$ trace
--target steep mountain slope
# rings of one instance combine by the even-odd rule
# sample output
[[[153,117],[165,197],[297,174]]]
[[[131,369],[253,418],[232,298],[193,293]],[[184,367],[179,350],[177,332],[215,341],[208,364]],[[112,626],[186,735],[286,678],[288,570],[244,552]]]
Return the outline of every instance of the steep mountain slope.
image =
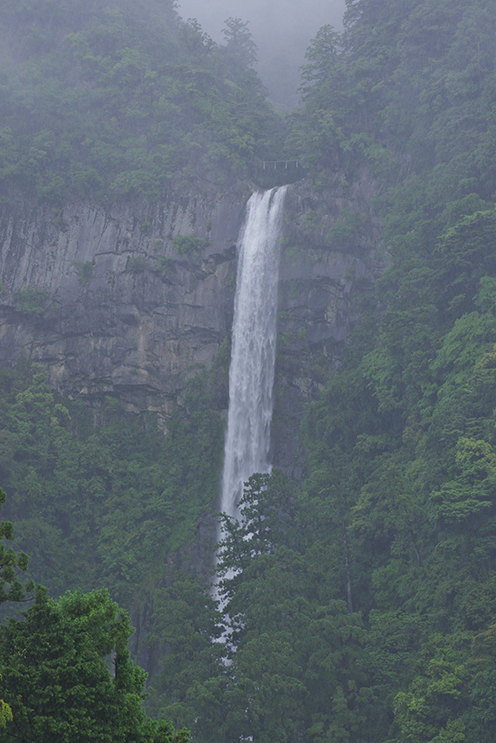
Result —
[[[215,45],[196,23],[183,23],[176,14],[172,0],[82,2],[78,0],[28,0],[18,3],[2,0],[0,7],[2,78],[0,129],[2,140],[1,179],[3,198],[11,201],[19,194],[33,196],[42,201],[58,204],[75,195],[100,201],[139,195],[155,198],[165,193],[171,182],[187,184],[200,175],[219,182],[248,173],[256,157],[266,157],[278,135],[279,121],[266,101],[262,85],[251,67],[253,42],[241,22],[229,21],[223,46]]]
[[[46,205],[25,209],[16,201],[21,173],[7,174],[14,198],[4,209],[3,354],[9,365],[23,353],[46,364],[53,387],[92,401],[92,408],[54,397],[41,373],[24,362],[4,371],[3,470],[21,533],[58,591],[73,581],[103,581],[133,610],[138,632],[135,651],[155,673],[148,705],[153,713],[192,727],[198,740],[426,743],[492,741],[494,728],[495,518],[494,345],[496,338],[494,114],[496,21],[490,0],[349,0],[344,35],[324,27],[310,47],[304,78],[305,106],[291,118],[289,141],[312,177],[289,188],[281,273],[274,459],[299,477],[295,484],[280,473],[250,481],[244,501],[246,523],[227,522],[226,552],[219,568],[224,577],[225,617],[191,574],[205,575],[209,540],[222,445],[236,233],[249,187],[247,160],[229,155],[221,185],[187,181],[191,153],[203,179],[213,175],[213,107],[203,105],[197,150],[179,142],[179,175],[154,205],[152,192],[139,185],[140,199],[130,204],[78,202],[74,192],[50,220]],[[220,53],[201,36],[202,65]],[[170,341],[175,367],[153,349]],[[159,410],[168,433],[164,438],[149,411]],[[109,190],[130,169],[113,167]],[[95,321],[80,325],[79,306]],[[131,420],[119,404],[144,414]],[[58,258],[52,274],[47,243]],[[228,619],[228,642],[217,642]],[[235,122],[245,104],[229,109]],[[193,376],[191,361],[206,365]],[[301,440],[295,431],[304,413]]]
[[[264,157],[263,131],[254,128],[242,161],[211,154],[213,120],[225,155],[242,127],[258,127],[262,118],[271,129],[271,157],[277,157],[277,120],[264,101],[249,65],[249,42],[242,27],[231,26],[232,37],[225,47],[213,46],[198,28],[181,24],[170,7],[166,14],[152,2],[132,7],[123,2],[81,7],[77,2],[43,3],[32,1],[24,9],[5,2],[0,8],[10,33],[4,37],[6,107],[3,112],[11,168],[4,169],[4,200],[0,216],[1,247],[0,356],[5,369],[2,383],[4,455],[1,480],[9,495],[5,515],[16,522],[19,543],[32,557],[34,576],[57,594],[68,588],[106,586],[131,613],[138,629],[134,650],[144,667],[154,671],[159,655],[155,645],[146,646],[158,586],[169,584],[181,567],[193,572],[204,584],[210,580],[224,420],[227,406],[227,376],[236,264],[236,244],[247,197],[254,185],[239,178],[252,170],[254,153]],[[375,254],[377,234],[358,238],[355,254],[347,255],[349,246],[328,236],[342,212],[352,215],[366,203],[373,185],[365,179],[353,188],[316,193],[309,180],[293,186],[288,197],[280,288],[280,329],[274,433],[274,461],[290,472],[301,472],[305,462],[298,429],[306,403],[316,398],[330,371],[335,367],[356,314],[351,302],[358,288],[370,287],[380,270]],[[155,157],[158,146],[151,133],[161,120],[175,132],[171,140],[165,129],[160,136],[178,159],[172,180],[145,158],[131,173],[126,157],[138,147]],[[141,81],[116,74],[131,57],[143,65]],[[30,160],[40,131],[50,132],[49,145]],[[75,181],[71,176],[80,166],[98,180]],[[215,87],[191,87],[201,71]],[[76,59],[73,45],[85,42],[86,52]],[[135,185],[124,193],[114,186],[125,181]],[[139,128],[128,107],[143,114]],[[44,188],[53,181],[62,185],[59,192]],[[41,115],[27,116],[27,103]],[[47,377],[29,363],[43,364]],[[142,85],[151,86],[142,103]]]

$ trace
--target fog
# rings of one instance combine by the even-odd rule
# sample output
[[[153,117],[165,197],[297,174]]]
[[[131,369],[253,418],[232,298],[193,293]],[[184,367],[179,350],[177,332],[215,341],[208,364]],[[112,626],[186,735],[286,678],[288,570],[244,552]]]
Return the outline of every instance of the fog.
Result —
[[[296,90],[299,84],[299,68],[304,62],[304,55],[310,41],[322,25],[331,24],[338,29],[342,29],[342,19],[345,8],[345,0],[178,0],[178,12],[185,19],[196,17],[208,34],[217,41],[222,41],[221,30],[225,19],[231,17],[239,17],[249,22],[249,26],[258,47],[258,70],[274,102],[285,111],[298,106],[298,96]]]

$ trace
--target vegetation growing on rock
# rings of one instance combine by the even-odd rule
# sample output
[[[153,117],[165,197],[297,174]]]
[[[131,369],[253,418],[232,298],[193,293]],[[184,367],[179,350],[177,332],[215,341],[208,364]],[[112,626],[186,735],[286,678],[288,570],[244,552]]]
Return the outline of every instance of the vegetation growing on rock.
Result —
[[[379,223],[386,270],[373,291],[359,297],[352,309],[358,320],[337,369],[328,369],[322,395],[307,410],[301,430],[306,467],[298,483],[279,473],[252,476],[243,499],[244,522],[226,519],[225,550],[218,565],[224,613],[189,572],[184,550],[196,521],[215,501],[221,453],[221,423],[214,411],[215,381],[205,372],[192,381],[164,439],[152,418],[132,420],[110,399],[96,428],[84,408],[54,396],[41,370],[26,364],[2,372],[1,477],[12,498],[10,512],[43,580],[58,594],[68,588],[105,586],[129,609],[143,590],[154,596],[148,623],[148,642],[164,649],[162,664],[150,682],[148,708],[153,715],[189,727],[201,743],[238,740],[322,743],[490,743],[495,728],[496,526],[496,313],[494,109],[496,16],[490,0],[349,0],[344,34],[324,26],[310,47],[302,85],[303,105],[289,120],[288,146],[299,153],[318,190],[351,197],[364,172],[374,187],[373,199],[355,212],[343,213],[327,236],[342,251],[356,251],[357,239]],[[20,22],[18,60],[7,64],[4,183],[21,188],[29,175],[38,199],[60,198],[65,193],[156,196],[175,177],[206,176],[219,166],[226,177],[247,175],[249,158],[264,153],[278,128],[249,67],[253,51],[242,23],[228,23],[225,46],[215,47],[196,24],[180,23],[168,2],[160,21],[164,44],[151,32],[146,50],[139,24],[129,29],[127,17],[151,18],[153,3],[92,5],[75,32],[78,2],[25,2],[23,20],[50,9],[37,35]],[[48,103],[31,128],[15,130],[14,89],[23,92],[17,104],[24,122],[26,104]],[[27,619],[26,633],[37,610],[56,613],[84,598],[75,593],[58,603],[40,599]],[[204,246],[185,234],[176,251],[193,257]],[[46,47],[56,24],[68,25],[59,45]],[[0,11],[11,24],[21,6],[3,1]],[[48,71],[38,99],[32,89],[41,68]],[[37,314],[27,294],[16,309]],[[309,208],[305,229],[314,229],[318,213]],[[72,109],[67,103],[74,90],[85,93]],[[2,642],[11,642],[13,629],[1,631]],[[143,266],[136,259],[127,269],[138,274]],[[55,127],[55,103],[64,109]],[[156,262],[165,275],[171,265]]]

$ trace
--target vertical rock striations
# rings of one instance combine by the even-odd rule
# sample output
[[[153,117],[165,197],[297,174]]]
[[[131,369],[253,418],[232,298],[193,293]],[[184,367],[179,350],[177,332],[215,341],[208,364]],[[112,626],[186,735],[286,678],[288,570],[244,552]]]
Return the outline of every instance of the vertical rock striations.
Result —
[[[12,364],[22,355],[46,366],[51,384],[63,393],[97,404],[106,395],[115,395],[132,411],[154,410],[166,417],[180,401],[185,382],[201,364],[210,369],[224,339],[229,336],[233,311],[237,243],[248,193],[222,192],[212,188],[154,204],[122,204],[106,208],[86,203],[69,204],[59,211],[46,207],[3,207],[0,213],[0,363]],[[327,375],[337,363],[347,336],[355,321],[354,296],[370,290],[382,267],[377,259],[378,223],[369,213],[374,184],[365,176],[352,188],[339,182],[334,190],[316,191],[308,179],[288,187],[285,206],[279,288],[278,328],[273,437],[273,463],[298,473],[297,455],[298,427],[304,405],[318,396]]]
[[[50,382],[66,395],[86,397],[94,403],[107,394],[117,395],[132,410],[154,409],[166,415],[172,410],[196,364],[211,365],[231,322],[236,255],[235,246],[245,207],[242,196],[206,193],[157,205],[121,205],[106,209],[87,204],[70,204],[56,214],[48,208],[5,210],[0,215],[0,268],[2,281],[0,339],[0,363],[13,363],[21,355],[41,363],[48,369]]]

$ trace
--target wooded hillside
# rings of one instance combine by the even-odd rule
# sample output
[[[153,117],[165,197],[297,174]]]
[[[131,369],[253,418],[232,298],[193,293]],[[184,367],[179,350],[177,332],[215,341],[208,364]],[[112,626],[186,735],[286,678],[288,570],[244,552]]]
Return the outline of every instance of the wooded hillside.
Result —
[[[186,189],[196,179],[203,176],[220,183],[230,178],[245,177],[251,172],[255,158],[272,156],[280,125],[265,98],[264,89],[251,66],[255,48],[245,24],[238,19],[229,19],[224,30],[225,43],[217,46],[195,22],[183,22],[176,13],[173,0],[108,0],[104,2],[73,0],[1,0],[0,9],[2,72],[0,108],[0,182],[4,201],[20,194],[56,204],[75,196],[98,200],[145,196],[151,200],[163,195],[172,182]]]
[[[251,739],[256,743],[492,743],[496,726],[496,73],[496,15],[491,0],[349,0],[344,33],[323,27],[309,48],[302,84],[303,106],[288,118],[287,151],[300,155],[318,190],[348,189],[365,173],[374,186],[374,198],[328,236],[353,252],[362,235],[380,220],[382,255],[387,267],[375,290],[358,296],[353,309],[358,319],[338,370],[328,369],[329,380],[319,400],[309,406],[302,424],[307,469],[298,483],[277,471],[271,476],[254,475],[245,491],[242,523],[226,519],[225,552],[218,566],[225,613],[192,575],[178,570],[155,590],[149,642],[167,652],[150,684],[146,708],[151,715],[189,728],[200,743]],[[36,198],[62,198],[64,193],[156,196],[172,179],[210,173],[219,165],[225,178],[247,176],[251,158],[279,148],[281,130],[250,68],[250,42],[239,23],[229,26],[226,47],[213,46],[198,27],[179,22],[171,3],[160,4],[160,20],[143,44],[142,25],[158,13],[158,2],[97,4],[76,24],[82,3],[33,0],[15,4],[3,0],[0,12],[17,34],[4,75],[3,181],[14,192],[28,182]],[[186,543],[188,526],[215,497],[222,442],[221,425],[214,412],[215,374],[225,374],[225,358],[211,377],[206,372],[191,383],[183,406],[164,440],[153,420],[131,423],[109,399],[103,424],[94,428],[86,412],[53,395],[39,369],[26,365],[2,372],[2,478],[13,503],[11,510],[41,578],[57,590],[105,585],[126,607],[137,584],[153,585],[153,565],[167,533],[167,549]],[[37,518],[22,520],[23,502],[39,503]],[[36,39],[29,24],[48,8]],[[90,543],[91,555],[77,549]]]
[[[197,729],[205,736],[217,707],[217,724],[226,735],[261,740],[368,741],[406,743],[492,740],[494,727],[496,568],[495,444],[496,231],[494,148],[495,18],[491,2],[391,2],[349,1],[345,34],[324,27],[309,49],[303,80],[304,108],[293,116],[293,134],[317,183],[329,189],[338,178],[351,184],[365,168],[375,179],[377,197],[354,230],[367,229],[367,219],[380,215],[387,268],[373,295],[361,296],[361,315],[339,371],[332,376],[320,401],[310,407],[303,425],[309,471],[301,484],[291,484],[274,475],[267,491],[254,479],[246,493],[245,524],[230,526],[225,565],[240,571],[223,585],[232,632],[231,663],[213,680],[209,669],[201,686],[174,675],[171,658],[152,685],[151,703],[171,714],[198,715]],[[163,637],[174,637],[171,625]],[[201,706],[208,692],[210,705]]]

